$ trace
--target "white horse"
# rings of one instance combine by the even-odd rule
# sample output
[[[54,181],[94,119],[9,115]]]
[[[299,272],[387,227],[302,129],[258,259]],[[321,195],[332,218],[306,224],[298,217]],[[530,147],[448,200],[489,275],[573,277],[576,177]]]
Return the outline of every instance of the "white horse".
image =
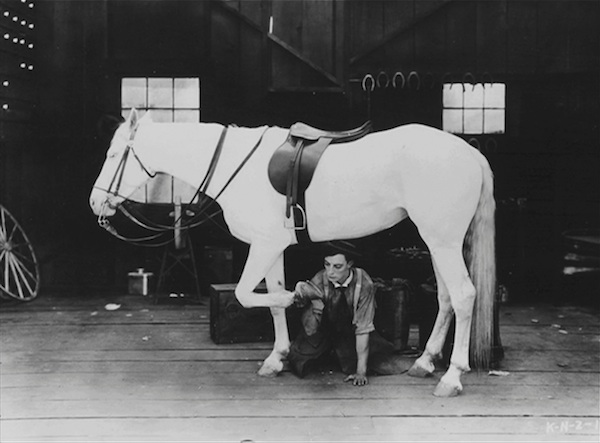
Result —
[[[461,374],[470,370],[469,349],[476,364],[486,366],[491,353],[495,283],[495,241],[493,177],[489,164],[482,154],[460,138],[437,129],[417,124],[411,124],[371,134],[352,142],[330,145],[323,155],[306,192],[306,209],[310,239],[315,242],[363,237],[391,227],[407,217],[413,221],[430,251],[438,289],[439,311],[426,347],[409,372],[413,377],[433,374],[435,360],[439,358],[453,315],[456,319],[454,344],[449,367],[436,386],[434,396],[454,396],[462,391]],[[270,307],[274,322],[275,340],[273,350],[260,367],[259,374],[265,376],[277,375],[281,371],[290,346],[285,310],[294,300],[294,293],[284,289],[284,250],[297,242],[295,231],[286,227],[286,198],[275,191],[268,178],[267,168],[274,151],[286,140],[288,129],[267,126],[256,128],[230,127],[223,142],[219,143],[224,127],[215,123],[153,123],[147,113],[141,120],[133,109],[128,118],[115,132],[102,169],[91,193],[90,204],[95,214],[104,219],[114,214],[119,204],[156,171],[170,174],[197,188],[206,174],[217,145],[221,144],[222,151],[205,194],[218,201],[231,234],[250,245],[248,258],[234,294],[244,307]],[[268,294],[253,292],[264,277]]]

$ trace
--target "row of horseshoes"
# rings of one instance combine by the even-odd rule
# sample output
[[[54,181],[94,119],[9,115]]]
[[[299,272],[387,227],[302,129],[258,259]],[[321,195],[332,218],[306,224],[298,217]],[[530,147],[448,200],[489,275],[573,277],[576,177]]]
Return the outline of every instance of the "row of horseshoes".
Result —
[[[491,137],[488,137],[485,142],[480,143],[480,139],[475,137],[471,137],[466,141],[481,152],[485,154],[492,154],[498,152],[498,144],[495,138]]]
[[[434,74],[430,72],[425,73],[421,79],[421,74],[413,70],[406,75],[401,71],[396,71],[393,75],[389,75],[386,71],[381,71],[375,75],[368,73],[362,78],[361,85],[363,91],[368,92],[373,92],[376,88],[381,89],[389,89],[387,88],[400,89],[419,90],[423,88],[433,89],[435,82]],[[477,83],[486,84],[493,84],[493,79],[490,73],[484,72],[481,76],[480,82],[477,82],[474,74],[470,72],[466,72],[462,77],[462,87],[465,88],[465,84],[472,84],[474,89]],[[453,75],[447,71],[442,78],[442,84],[446,83],[450,83],[450,89],[455,82]]]

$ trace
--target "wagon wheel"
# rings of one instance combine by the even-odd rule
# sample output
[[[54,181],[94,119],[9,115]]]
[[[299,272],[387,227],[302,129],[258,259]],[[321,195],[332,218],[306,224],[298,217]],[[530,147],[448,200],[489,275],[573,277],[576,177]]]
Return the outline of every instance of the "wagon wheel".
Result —
[[[39,268],[35,254],[30,242],[22,228],[16,220],[4,207],[0,205],[0,295],[5,295],[21,301],[31,301],[37,296],[39,288]]]

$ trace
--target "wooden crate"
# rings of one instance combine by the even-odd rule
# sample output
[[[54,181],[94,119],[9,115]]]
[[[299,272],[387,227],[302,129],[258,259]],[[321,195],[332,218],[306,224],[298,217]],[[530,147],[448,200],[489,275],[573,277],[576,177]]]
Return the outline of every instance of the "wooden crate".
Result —
[[[274,340],[273,322],[269,308],[244,308],[237,300],[234,293],[237,284],[232,283],[211,285],[210,296],[210,337],[217,344],[259,342],[268,342]],[[300,309],[291,307],[286,310],[291,339],[295,336],[300,326]],[[256,289],[257,292],[267,293],[265,284],[261,283]]]

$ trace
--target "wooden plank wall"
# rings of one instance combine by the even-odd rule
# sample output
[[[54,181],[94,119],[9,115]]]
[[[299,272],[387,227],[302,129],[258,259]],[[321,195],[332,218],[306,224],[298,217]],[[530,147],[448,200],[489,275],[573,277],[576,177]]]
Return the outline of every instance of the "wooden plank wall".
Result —
[[[598,19],[598,3],[586,1],[562,2],[492,0],[484,2],[468,1],[384,1],[350,2],[348,6],[352,36],[348,41],[351,71],[360,72],[360,68],[377,69],[377,63],[381,68],[394,69],[399,66],[410,69],[456,70],[461,73],[467,70],[479,72],[487,71],[495,75],[570,72],[598,69],[599,57],[593,50],[598,48],[598,33],[592,22]]]

